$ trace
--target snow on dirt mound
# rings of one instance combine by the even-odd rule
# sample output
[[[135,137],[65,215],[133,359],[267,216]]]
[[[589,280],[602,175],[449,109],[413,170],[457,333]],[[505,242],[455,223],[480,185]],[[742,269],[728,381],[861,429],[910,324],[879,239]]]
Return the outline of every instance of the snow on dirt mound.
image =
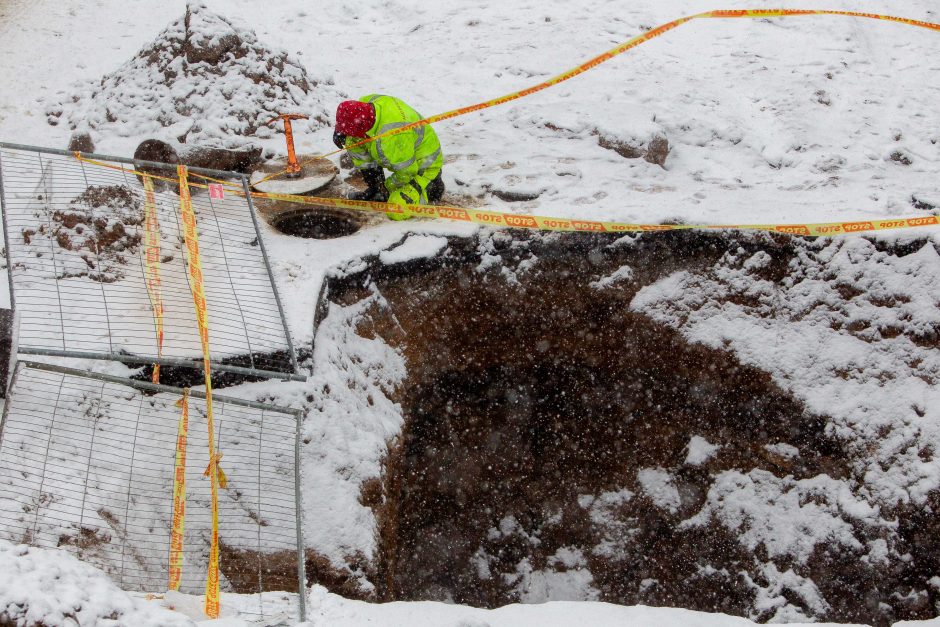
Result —
[[[115,586],[104,573],[64,552],[33,548],[0,540],[0,608],[0,625],[41,625],[45,627],[76,625],[133,625],[139,627],[190,627],[194,624],[185,617],[138,598],[132,597]]]
[[[934,245],[923,239],[893,249],[865,239],[837,239],[798,246],[783,278],[774,275],[780,271],[767,253],[732,252],[705,274],[680,271],[642,290],[630,306],[680,330],[689,339],[709,346],[730,348],[745,362],[771,372],[778,384],[803,398],[811,410],[832,416],[829,431],[852,451],[858,476],[877,503],[891,507],[910,503],[923,504],[940,486],[940,432],[936,425],[940,371],[940,318],[935,297],[940,286],[940,255]]]
[[[789,257],[775,259],[764,251],[732,250],[706,271],[680,270],[640,290],[630,307],[674,328],[691,341],[734,353],[742,362],[770,373],[775,383],[804,402],[808,410],[828,417],[824,432],[838,444],[831,451],[846,458],[848,472],[835,470],[802,479],[775,476],[757,469],[725,471],[716,476],[701,512],[681,524],[689,528],[716,521],[728,529],[748,551],[761,548],[765,580],[796,592],[815,616],[829,616],[829,601],[835,594],[825,570],[812,572],[823,547],[828,560],[842,552],[860,558],[853,566],[859,574],[872,567],[904,568],[910,571],[894,598],[901,602],[896,610],[909,616],[925,617],[934,613],[934,550],[918,544],[931,522],[940,486],[940,430],[936,427],[940,373],[940,324],[936,295],[940,285],[940,255],[931,240],[917,239],[895,245],[861,238],[798,242]],[[766,448],[787,468],[797,468],[805,450],[779,446]],[[755,587],[759,600],[774,592],[760,584]],[[780,558],[794,570],[781,579]],[[875,621],[884,625],[890,614]]]
[[[49,225],[41,224],[36,228],[27,228],[22,231],[23,240],[27,245],[48,250],[52,240],[58,245],[57,279],[89,276],[92,280],[111,283],[125,277],[124,267],[137,255],[142,238],[138,228],[144,220],[140,201],[128,186],[89,186],[84,192],[73,199],[68,206],[53,212]]]
[[[202,3],[191,3],[184,16],[172,23],[133,58],[99,81],[79,86],[78,91],[46,107],[47,121],[53,125],[64,123],[71,129],[91,130],[95,134],[125,137],[150,137],[231,148],[244,146],[250,137],[269,138],[274,131],[262,125],[277,113],[300,112],[311,116],[307,126],[312,130],[327,124],[326,112],[316,94],[317,81],[310,79],[301,63],[282,50],[270,49],[261,44],[253,31],[209,10]]]

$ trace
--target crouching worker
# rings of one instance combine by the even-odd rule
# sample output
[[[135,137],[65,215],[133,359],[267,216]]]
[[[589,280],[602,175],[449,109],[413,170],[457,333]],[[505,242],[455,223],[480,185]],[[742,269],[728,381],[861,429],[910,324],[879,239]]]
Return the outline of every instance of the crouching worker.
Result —
[[[357,100],[342,101],[337,108],[333,142],[340,148],[346,148],[356,168],[361,172],[368,187],[365,191],[351,194],[349,199],[388,202],[405,207],[440,200],[444,192],[444,184],[441,177],[443,158],[440,143],[434,130],[429,125],[417,127],[355,147],[351,147],[363,139],[377,136],[389,131],[423,119],[422,115],[401,100],[390,96],[371,94]],[[401,214],[388,214],[391,219],[401,220],[409,218],[411,214],[406,211]],[[384,172],[387,168],[391,173],[387,179]]]

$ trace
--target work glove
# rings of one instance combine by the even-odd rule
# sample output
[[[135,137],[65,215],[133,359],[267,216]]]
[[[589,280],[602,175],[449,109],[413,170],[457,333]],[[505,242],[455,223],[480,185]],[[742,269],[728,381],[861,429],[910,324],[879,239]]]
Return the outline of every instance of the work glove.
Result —
[[[347,136],[345,134],[334,131],[333,136],[333,143],[340,149],[344,149],[345,145],[346,138]]]
[[[367,185],[367,189],[363,191],[351,193],[348,198],[354,200],[363,200],[368,201],[383,202],[387,201],[389,195],[385,185],[385,178],[383,169],[379,167],[369,167],[361,170],[363,178]]]

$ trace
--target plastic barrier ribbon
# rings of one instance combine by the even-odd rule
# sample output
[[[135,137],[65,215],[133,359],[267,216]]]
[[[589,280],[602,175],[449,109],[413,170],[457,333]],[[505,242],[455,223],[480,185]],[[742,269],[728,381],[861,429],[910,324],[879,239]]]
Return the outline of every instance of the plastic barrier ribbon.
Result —
[[[146,285],[153,313],[157,343],[158,357],[162,357],[162,349],[164,337],[164,309],[162,298],[160,265],[161,261],[160,234],[153,183],[151,177],[143,174],[142,178],[145,191],[145,228],[146,250],[145,255],[146,275]],[[152,382],[159,385],[160,369],[160,363],[153,366]]]
[[[607,232],[616,233],[681,230],[719,230],[723,229],[756,230],[807,236],[830,236],[862,232],[928,226],[940,224],[936,216],[864,220],[860,221],[795,224],[737,224],[715,225],[675,224],[640,224],[538,216],[434,205],[410,205],[404,207],[388,203],[265,193],[251,193],[255,197],[305,204],[390,213],[409,213],[416,216],[445,219],[494,226],[549,231],[574,232]]]
[[[206,394],[206,408],[208,432],[209,464],[205,472],[211,482],[211,496],[212,526],[205,598],[205,614],[211,618],[218,618],[220,610],[219,567],[218,498],[218,490],[220,483],[225,481],[219,469],[218,464],[221,455],[216,452],[214,440],[214,427],[207,309],[199,250],[196,217],[192,207],[188,178],[188,169],[180,164],[177,168],[180,190],[180,206],[184,231],[184,239],[187,252],[189,283],[193,298],[203,352]]]
[[[569,232],[579,231],[616,233],[683,230],[752,230],[810,236],[833,236],[872,231],[932,226],[940,224],[940,219],[935,215],[878,219],[843,222],[772,224],[723,224],[719,225],[685,224],[640,224],[538,216],[435,205],[409,205],[405,207],[389,203],[344,199],[269,193],[251,192],[251,197],[309,205],[398,214],[407,212],[417,216],[453,220],[502,227]],[[88,159],[76,152],[76,158],[87,163],[120,170],[139,175],[144,174],[135,170],[122,168]],[[244,191],[240,188],[229,192],[244,197]],[[205,184],[189,183],[193,187],[208,188]],[[176,183],[173,179],[165,178],[166,181]]]
[[[186,464],[186,453],[189,419],[189,407],[188,403],[189,389],[183,389],[183,395],[175,405],[181,409],[178,431],[176,459],[174,471],[173,512],[170,546],[168,590],[178,591],[182,577],[186,497],[186,484],[185,480]]]
[[[524,97],[543,90],[579,75],[631,49],[643,44],[695,19],[716,18],[722,19],[737,18],[759,19],[777,17],[820,15],[833,15],[882,20],[930,29],[940,32],[940,24],[886,15],[845,11],[819,10],[769,9],[759,10],[715,10],[680,18],[656,27],[640,35],[634,37],[608,51],[597,56],[578,66],[536,85],[491,100],[441,113],[368,139],[363,142],[374,141],[378,138],[403,132],[416,127],[430,124],[499,105]]]

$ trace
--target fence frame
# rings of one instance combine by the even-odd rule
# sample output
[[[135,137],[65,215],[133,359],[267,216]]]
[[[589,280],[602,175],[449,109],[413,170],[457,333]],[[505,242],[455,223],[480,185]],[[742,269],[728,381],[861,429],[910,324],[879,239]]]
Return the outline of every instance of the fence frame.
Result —
[[[3,181],[2,155],[0,155],[0,216],[2,216],[4,255],[6,263],[8,283],[10,308],[16,312],[14,287],[12,269],[12,262],[8,231],[6,197]],[[12,335],[17,336],[16,330],[14,327]],[[2,423],[0,423],[0,430],[2,430]],[[0,143],[1,148],[3,143]]]
[[[222,362],[210,361],[212,368],[219,371],[265,378],[306,381],[307,376],[301,373],[286,317],[262,236],[260,226],[252,200],[247,175],[236,172],[193,167],[188,171],[217,178],[236,179],[240,181],[265,268],[268,276],[284,332],[293,373],[228,365]],[[202,360],[172,359],[153,357],[146,358],[118,353],[100,353],[89,351],[56,350],[18,346],[18,352],[25,355],[39,355],[115,361],[130,364],[156,364],[187,367],[198,369],[203,367]],[[2,157],[0,153],[0,213],[2,217],[11,307],[15,308],[15,299],[13,271],[9,240],[8,212],[2,173],[3,168]],[[78,152],[84,158],[126,164],[135,167],[144,166],[174,170],[177,165],[101,154]],[[0,141],[0,150],[4,149],[71,157],[75,156],[77,152]]]
[[[298,585],[298,608],[301,622],[306,620],[306,584],[305,550],[303,536],[302,498],[300,488],[300,449],[301,427],[304,410],[266,404],[245,399],[213,394],[213,400],[216,402],[292,415],[295,419],[294,458],[294,485],[295,519]],[[94,380],[131,387],[141,390],[182,395],[183,389],[170,386],[70,368],[47,363],[24,361],[18,361],[11,378],[10,395],[6,402],[0,415],[0,442],[2,440],[19,373],[26,368]],[[190,389],[189,396],[205,400],[205,392]]]

